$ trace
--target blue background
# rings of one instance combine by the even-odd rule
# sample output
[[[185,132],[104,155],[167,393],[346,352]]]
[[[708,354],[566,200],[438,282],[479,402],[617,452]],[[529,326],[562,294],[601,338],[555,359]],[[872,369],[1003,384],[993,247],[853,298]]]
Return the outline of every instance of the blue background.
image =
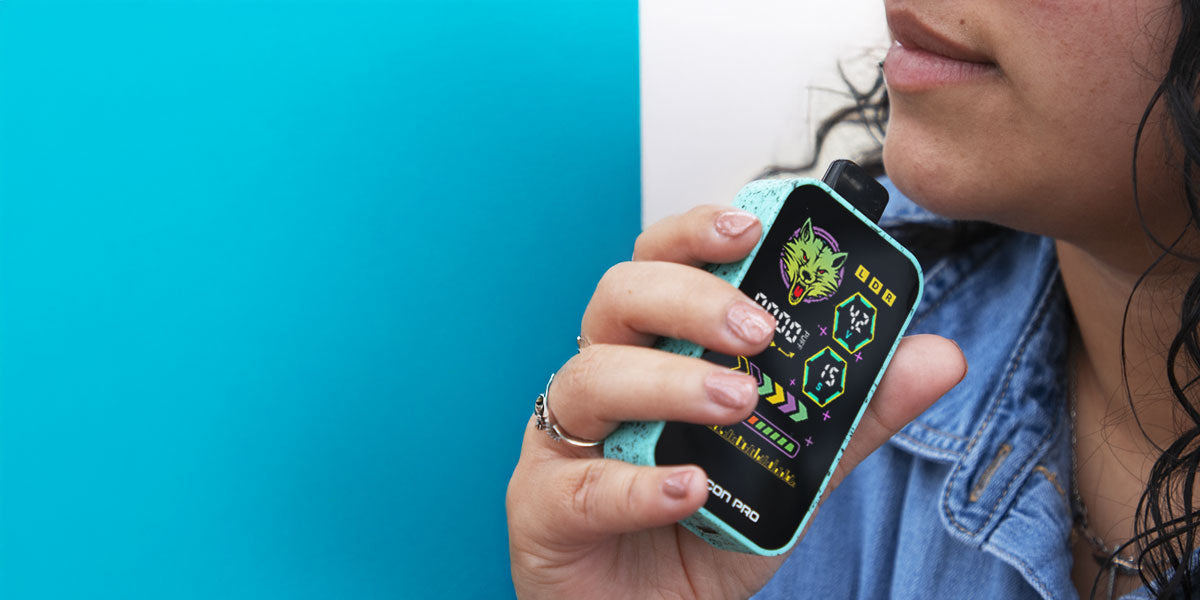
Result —
[[[551,370],[571,354],[583,307],[605,267],[628,256],[638,229],[639,192],[636,1],[446,0],[379,2],[128,2],[99,4],[0,0],[0,596],[7,598],[511,597],[503,494],[535,396]]]

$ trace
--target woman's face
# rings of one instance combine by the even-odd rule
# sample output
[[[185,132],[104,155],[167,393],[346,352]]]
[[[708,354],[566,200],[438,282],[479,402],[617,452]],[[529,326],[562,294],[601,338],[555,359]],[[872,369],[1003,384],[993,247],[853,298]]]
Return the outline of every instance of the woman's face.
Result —
[[[884,65],[892,108],[884,154],[886,169],[899,188],[928,209],[951,217],[988,220],[1019,229],[1071,239],[1082,239],[1129,227],[1140,230],[1132,202],[1131,163],[1136,126],[1164,72],[1177,33],[1178,5],[1177,0],[1010,0],[990,2],[962,2],[958,0],[886,0],[889,28],[901,47],[893,47]],[[1143,137],[1140,191],[1144,201],[1173,194],[1178,176],[1168,189],[1160,112],[1156,112]],[[1156,181],[1163,191],[1154,196]]]

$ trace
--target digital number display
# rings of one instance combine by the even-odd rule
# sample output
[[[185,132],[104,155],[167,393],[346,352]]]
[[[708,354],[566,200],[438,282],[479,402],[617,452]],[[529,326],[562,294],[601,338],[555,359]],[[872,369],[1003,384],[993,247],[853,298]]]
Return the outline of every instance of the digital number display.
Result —
[[[654,452],[657,465],[695,463],[707,470],[711,490],[705,508],[765,550],[781,548],[790,541],[815,499],[915,303],[919,289],[918,272],[909,258],[818,185],[802,185],[789,195],[739,288],[777,318],[777,330],[771,346],[758,356],[742,357],[704,351],[703,359],[749,374],[758,381],[759,402],[753,414],[738,424],[712,427],[670,422],[665,425]]]

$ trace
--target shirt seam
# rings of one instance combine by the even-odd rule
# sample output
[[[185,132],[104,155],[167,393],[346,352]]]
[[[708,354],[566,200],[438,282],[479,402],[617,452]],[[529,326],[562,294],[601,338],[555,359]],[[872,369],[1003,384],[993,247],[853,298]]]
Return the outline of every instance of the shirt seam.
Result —
[[[1009,562],[1009,564],[1018,568],[1026,578],[1038,591],[1045,598],[1053,598],[1058,597],[1051,593],[1049,586],[1039,577],[1035,573],[1028,563],[994,544],[989,542],[986,547]]]
[[[934,278],[953,261],[949,258],[945,258],[938,261],[925,274],[925,280],[928,281]]]
[[[1056,474],[1043,464],[1040,464],[1034,467],[1034,472],[1041,474],[1048,482],[1052,484],[1054,488],[1062,498],[1066,498],[1066,492],[1059,482]]]
[[[1054,279],[1047,283],[1035,310],[1037,316],[1024,333],[1020,346],[1010,366],[1001,392],[992,403],[986,419],[969,442],[963,454],[968,455],[988,428],[1000,405],[1007,397],[1011,383],[1022,362],[1033,336],[1046,316],[1045,306],[1052,292]],[[997,498],[984,520],[976,530],[970,530],[963,526],[955,517],[950,507],[950,497],[957,477],[963,466],[965,461],[957,462],[949,477],[943,496],[943,512],[950,524],[963,533],[970,536],[976,536],[992,519],[1017,478],[1039,454],[1053,433],[1053,428],[1047,428],[1047,432],[1035,447],[1035,451],[1028,456],[1019,469],[1015,470],[1007,485]]]
[[[966,442],[970,440],[968,437],[955,434],[936,428],[916,420],[913,420],[911,424],[927,430],[933,433],[957,440]]]
[[[916,445],[934,452],[945,454],[947,457],[956,459],[964,457],[962,452],[946,449],[936,447],[918,440],[912,436],[903,432],[898,432],[893,436],[902,438],[908,443]]]
[[[960,532],[972,536],[976,536],[991,519],[999,505],[999,501],[1003,498],[1003,493],[993,505],[986,518],[979,528],[972,530],[968,529],[959,523],[950,509],[950,497],[957,476],[965,461],[958,461],[951,473],[944,492],[943,501],[943,511],[947,518]],[[992,403],[989,413],[976,436],[969,442],[964,454],[969,454],[990,424],[1001,402],[1005,399],[1012,380],[1028,346],[1028,342],[1024,341],[1021,345],[1013,365],[1010,369],[1001,392]]]
[[[940,292],[940,296],[935,304],[922,311],[920,315],[916,317],[910,325],[910,329],[915,327],[922,323],[925,319],[936,312],[949,298],[953,297],[954,292],[972,278],[972,274],[966,274],[961,277],[948,288]],[[999,245],[1000,240],[996,239],[989,245],[992,247]],[[926,282],[930,281],[933,277],[926,277]],[[994,248],[988,248],[989,253]],[[982,253],[982,250],[978,250]],[[939,271],[944,269],[938,269]]]

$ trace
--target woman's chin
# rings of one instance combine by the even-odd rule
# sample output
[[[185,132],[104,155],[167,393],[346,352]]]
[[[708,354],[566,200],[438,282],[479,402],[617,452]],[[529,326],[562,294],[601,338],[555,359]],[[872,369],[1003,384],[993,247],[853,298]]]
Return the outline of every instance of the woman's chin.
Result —
[[[888,141],[884,147],[883,158],[886,173],[897,189],[916,204],[934,213],[948,218],[970,220],[988,220],[986,207],[981,205],[980,190],[961,162],[947,160],[947,156],[931,155],[919,148],[892,142],[890,131]]]

